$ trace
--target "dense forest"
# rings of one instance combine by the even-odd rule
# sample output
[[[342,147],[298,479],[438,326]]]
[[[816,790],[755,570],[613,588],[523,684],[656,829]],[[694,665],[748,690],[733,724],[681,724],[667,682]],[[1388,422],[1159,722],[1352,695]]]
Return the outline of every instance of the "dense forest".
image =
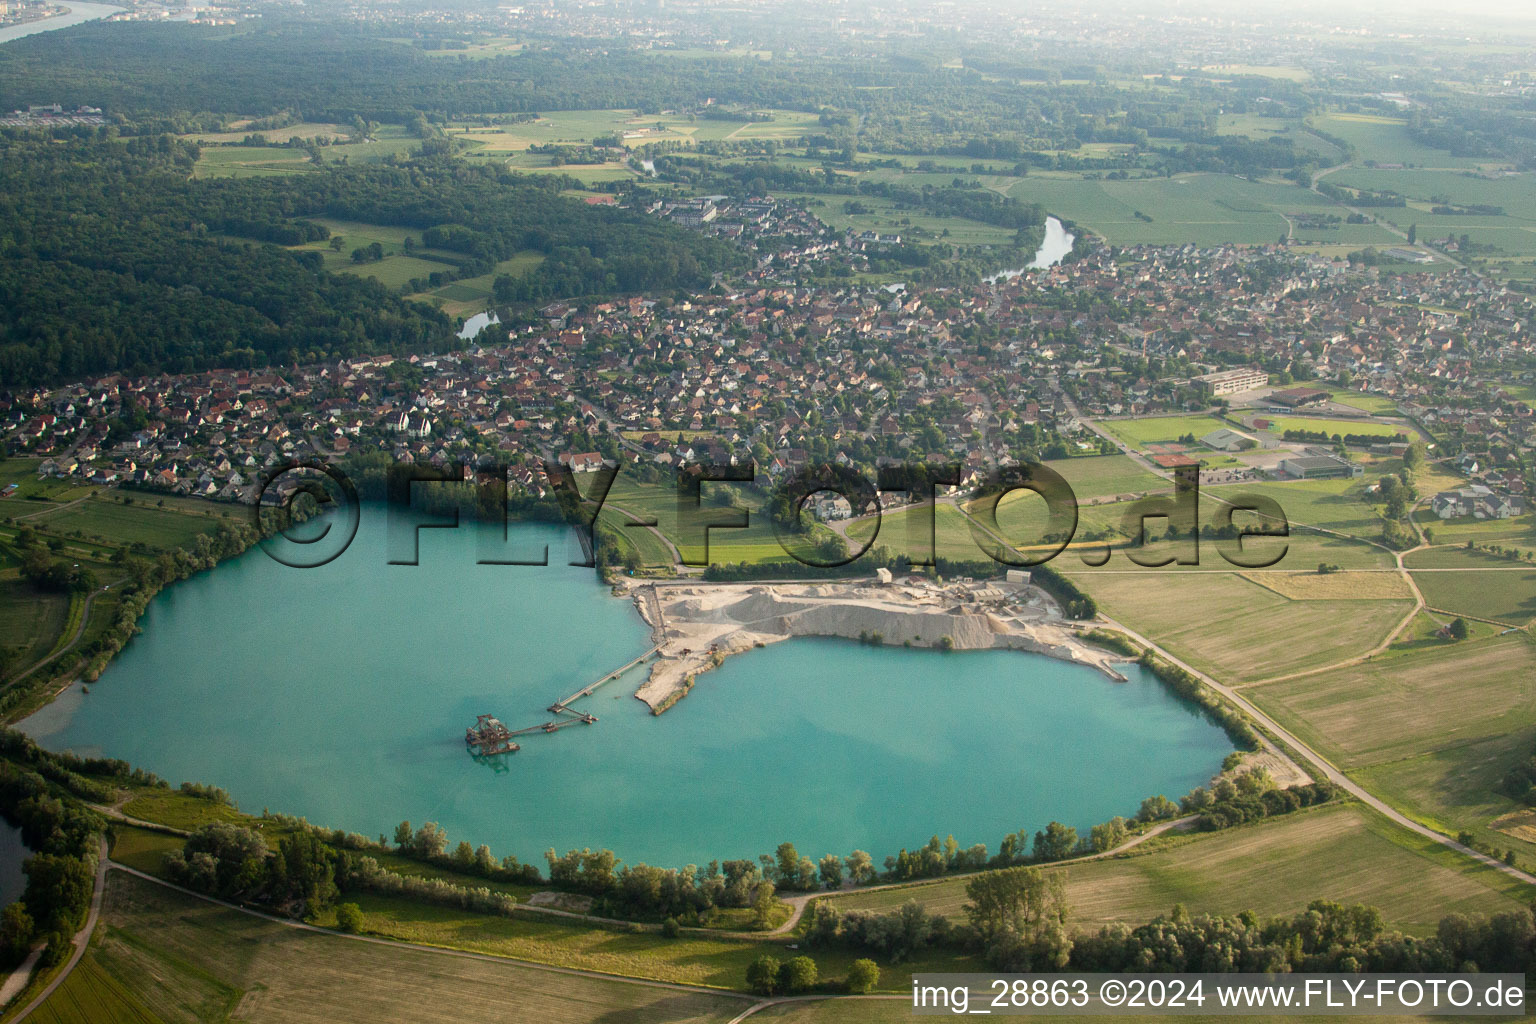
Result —
[[[439,158],[294,176],[203,181],[189,178],[197,148],[165,136],[117,140],[93,132],[87,138],[0,137],[0,385],[13,386],[102,371],[187,371],[212,366],[247,366],[344,356],[372,350],[427,351],[452,343],[452,322],[433,307],[405,300],[371,279],[324,271],[319,252],[291,252],[276,245],[318,240],[329,232],[308,217],[331,217],[418,229],[438,247],[464,256],[464,268],[479,273],[519,251],[534,250],[548,257],[538,269],[516,282],[505,299],[515,301],[622,291],[708,285],[709,270],[738,259],[733,248],[623,209],[596,208],[558,195],[570,183],[556,176],[522,177]]]
[[[1085,142],[1155,143],[1189,168],[1250,171],[1269,166],[1292,167],[1300,157],[1284,142],[1250,144],[1216,135],[1218,111],[1239,111],[1260,98],[1271,113],[1305,114],[1312,102],[1289,82],[1237,82],[1218,88],[1193,80],[1164,91],[1131,90],[1101,82],[1057,85],[1049,93],[972,69],[948,69],[894,54],[851,56],[834,61],[786,56],[767,61],[724,54],[686,61],[608,44],[586,48],[566,42],[473,61],[444,60],[401,42],[358,35],[351,27],[274,21],[264,28],[226,31],[179,25],[88,24],[70,32],[30,36],[0,50],[0,110],[45,101],[98,106],[160,129],[189,129],[199,113],[272,115],[286,109],[315,120],[407,122],[419,112],[440,116],[528,113],[552,110],[623,108],[649,113],[721,103],[749,111],[772,107],[830,113],[824,120],[829,135],[869,151],[1022,159],[1041,150],[1072,149]]]

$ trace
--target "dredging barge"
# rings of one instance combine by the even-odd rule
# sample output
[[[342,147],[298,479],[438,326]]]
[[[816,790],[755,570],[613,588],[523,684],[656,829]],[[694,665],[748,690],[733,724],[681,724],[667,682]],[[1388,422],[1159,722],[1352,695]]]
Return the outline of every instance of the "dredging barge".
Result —
[[[517,752],[521,747],[512,737],[538,731],[552,733],[574,724],[595,724],[598,720],[596,716],[569,707],[572,702],[588,696],[605,683],[620,676],[661,649],[658,643],[620,668],[606,674],[572,695],[550,705],[546,710],[560,717],[536,725],[516,730],[508,729],[500,720],[489,714],[478,714],[476,724],[466,730],[465,745],[477,756],[488,757]]]

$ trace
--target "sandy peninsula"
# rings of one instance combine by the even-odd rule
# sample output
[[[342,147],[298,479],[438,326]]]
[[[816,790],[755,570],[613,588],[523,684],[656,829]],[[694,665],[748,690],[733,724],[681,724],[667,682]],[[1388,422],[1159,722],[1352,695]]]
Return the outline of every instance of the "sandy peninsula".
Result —
[[[800,636],[844,637],[892,645],[963,650],[1004,648],[1036,653],[1096,668],[1115,680],[1125,680],[1112,663],[1123,658],[1085,643],[1067,623],[1053,600],[1040,589],[1023,582],[965,581],[941,583],[918,576],[884,582],[876,579],[806,583],[726,583],[621,581],[620,586],[652,629],[659,652],[636,696],[659,715],[688,692],[697,677],[720,665],[726,657]]]

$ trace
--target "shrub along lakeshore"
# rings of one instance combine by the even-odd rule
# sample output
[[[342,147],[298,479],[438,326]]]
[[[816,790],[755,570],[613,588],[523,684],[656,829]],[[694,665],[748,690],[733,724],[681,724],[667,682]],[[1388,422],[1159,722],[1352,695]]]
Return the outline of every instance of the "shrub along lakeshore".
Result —
[[[298,918],[331,922],[346,933],[390,926],[357,903],[404,900],[480,917],[524,919],[517,900],[537,884],[589,897],[594,914],[625,915],[660,923],[624,926],[593,919],[584,925],[684,941],[684,929],[746,908],[760,926],[771,922],[776,893],[967,872],[965,922],[955,924],[912,901],[890,912],[839,910],[833,901],[814,900],[796,933],[812,951],[782,963],[772,956],[739,958],[753,949],[751,939],[721,937],[741,966],[735,984],[763,993],[870,991],[879,983],[880,968],[927,955],[960,956],[999,970],[1526,970],[1536,949],[1536,926],[1529,911],[1446,916],[1433,937],[1409,937],[1388,929],[1377,910],[1317,900],[1299,914],[1262,919],[1255,915],[1194,916],[1180,909],[1141,925],[1116,924],[1091,933],[1073,932],[1062,871],[1042,872],[1039,864],[1114,849],[1135,825],[1118,818],[1083,836],[1056,822],[1035,833],[1006,836],[998,855],[937,840],[887,859],[883,874],[863,852],[811,862],[786,842],[771,856],[676,871],[620,864],[610,851],[548,852],[549,881],[536,869],[462,842],[450,851],[446,834],[438,826],[400,824],[391,841],[325,829],[279,814],[253,819],[236,814],[218,788],[188,784],[174,797],[163,781],[116,761],[50,754],[13,731],[0,735],[0,808],[39,853],[28,862],[28,894],[0,917],[0,937],[13,961],[45,935],[53,962],[63,957],[90,901],[97,836],[118,829],[88,805],[111,803],[122,789],[203,805],[232,819],[205,823],[184,840],[166,836],[155,872],[188,888]],[[1137,817],[1144,823],[1179,813],[1199,813],[1201,827],[1217,828],[1319,802],[1332,794],[1326,783],[1277,792],[1262,771],[1252,770],[1189,794],[1181,805],[1152,797]],[[833,977],[822,977],[816,957],[841,967]],[[412,862],[437,874],[412,874]]]

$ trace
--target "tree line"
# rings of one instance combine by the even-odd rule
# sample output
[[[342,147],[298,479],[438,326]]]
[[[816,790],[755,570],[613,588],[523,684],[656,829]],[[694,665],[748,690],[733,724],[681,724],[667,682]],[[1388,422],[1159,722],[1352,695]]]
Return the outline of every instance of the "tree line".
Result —
[[[860,909],[838,910],[837,901],[817,900],[807,911],[806,943],[813,948],[845,948],[879,955],[896,963],[932,949],[971,953],[992,969],[1009,972],[1066,970],[1103,973],[1468,972],[1526,972],[1536,963],[1536,925],[1531,908],[1488,915],[1453,913],[1441,918],[1432,936],[1419,937],[1388,929],[1376,907],[1317,899],[1298,913],[1265,918],[1250,911],[1229,915],[1191,914],[1181,905],[1141,925],[1115,923],[1090,932],[1071,931],[1065,872],[1018,867],[976,876],[965,887],[967,900],[957,921],[933,913],[914,900],[886,913]]]

